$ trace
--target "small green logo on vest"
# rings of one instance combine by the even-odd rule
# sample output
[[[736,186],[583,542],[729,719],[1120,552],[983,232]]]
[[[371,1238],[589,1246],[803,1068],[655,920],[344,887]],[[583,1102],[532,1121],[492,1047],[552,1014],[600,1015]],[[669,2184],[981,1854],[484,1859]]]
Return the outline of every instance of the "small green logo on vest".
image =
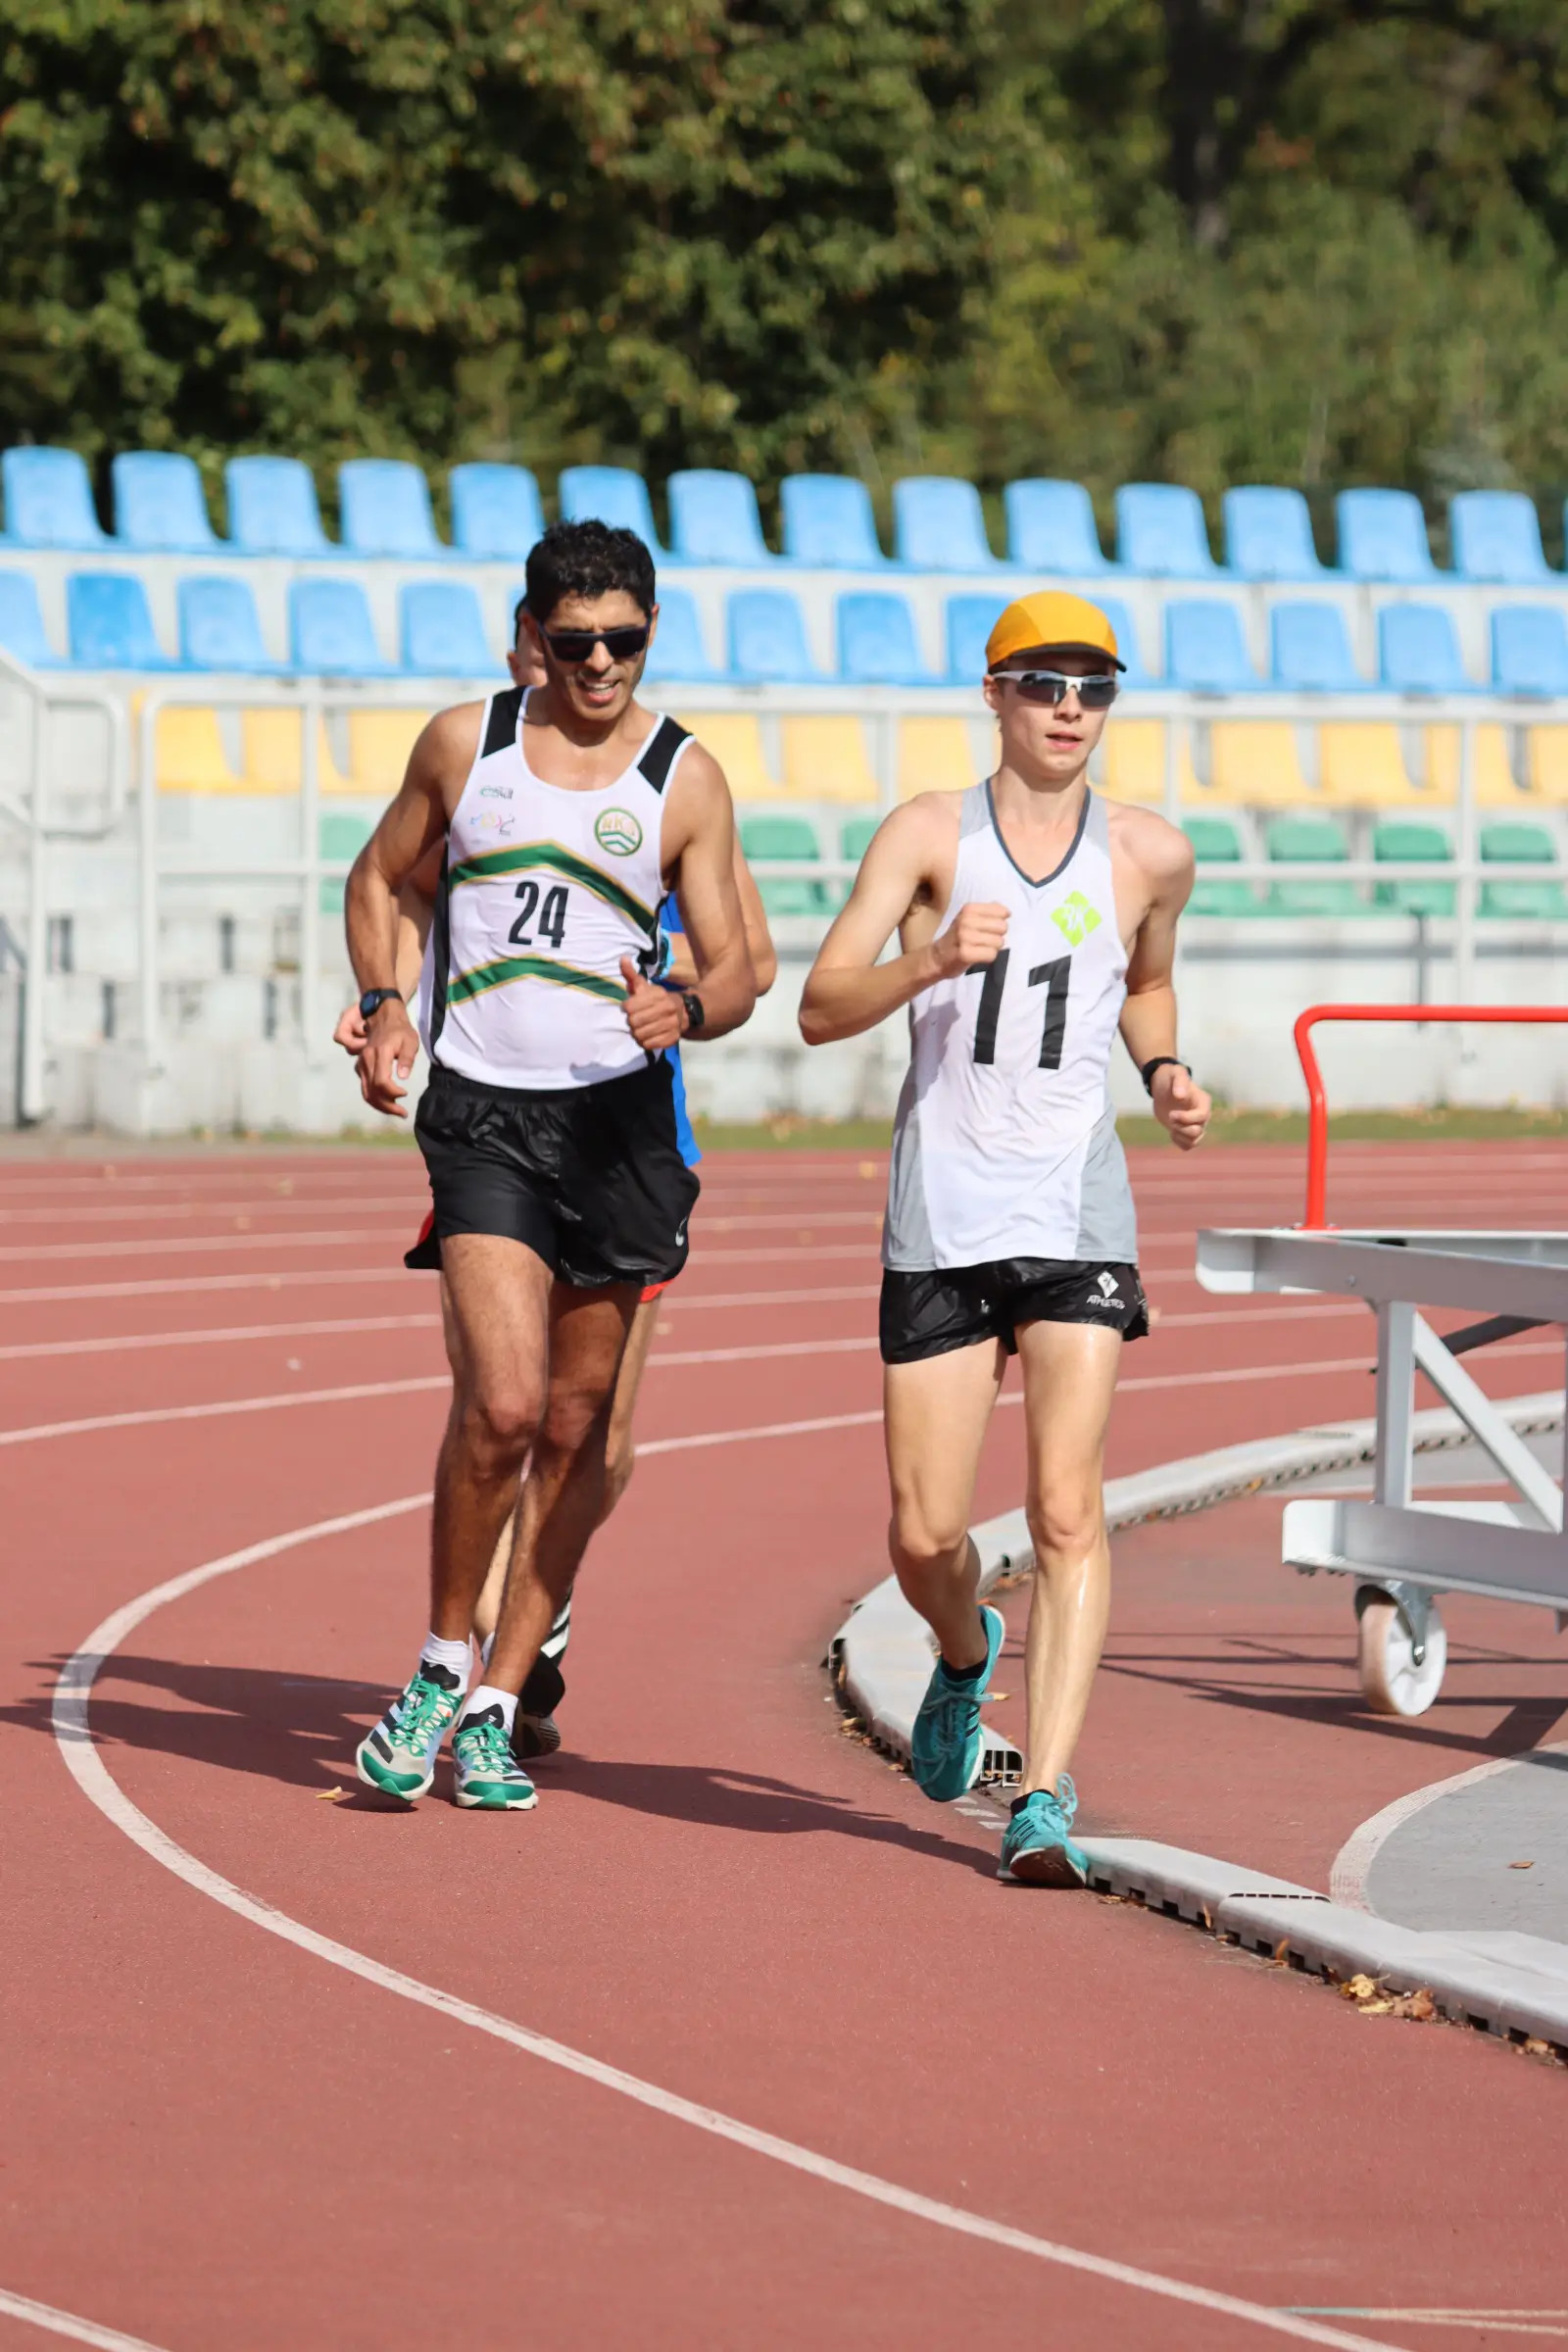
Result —
[[[630,857],[642,846],[644,830],[634,813],[619,808],[608,808],[596,820],[594,829],[596,841],[609,854],[618,857]]]
[[[1052,918],[1071,947],[1081,944],[1101,925],[1102,916],[1081,892],[1073,891],[1053,912]]]

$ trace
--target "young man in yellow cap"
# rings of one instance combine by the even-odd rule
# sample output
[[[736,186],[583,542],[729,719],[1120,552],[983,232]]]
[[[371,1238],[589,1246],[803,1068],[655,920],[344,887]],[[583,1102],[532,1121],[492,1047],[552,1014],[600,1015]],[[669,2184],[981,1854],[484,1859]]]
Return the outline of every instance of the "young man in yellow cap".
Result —
[[[1023,1368],[1035,1581],[1027,1643],[1028,1764],[1003,1843],[1002,1876],[1039,1885],[1083,1885],[1088,1862],[1071,1838],[1077,1796],[1068,1770],[1102,1645],[1110,1587],[1102,1489],[1103,1442],[1123,1340],[1147,1332],[1131,1190],[1108,1098],[1107,1069],[1118,1027],[1173,1143],[1188,1151],[1201,1140],[1211,1103],[1179,1058],[1172,974],[1175,924],[1193,884],[1189,841],[1154,810],[1105,803],[1086,779],[1124,667],[1108,618],[1081,597],[1045,591],[1010,604],[989,638],[984,695],[1000,725],[1000,762],[993,776],[961,793],[924,793],[881,825],[805,987],[800,1025],[808,1045],[856,1035],[908,1004],[912,1059],[898,1107],[884,1241],[880,1324],[892,1500],[891,1555],[903,1592],[931,1627],[941,1653],[912,1734],[913,1776],[931,1798],[952,1800],[973,1784],[981,1763],[980,1707],[1004,1631],[999,1611],[977,1603],[978,1555],[966,1530],[981,1446],[1010,1352]],[[877,961],[895,929],[904,953]]]

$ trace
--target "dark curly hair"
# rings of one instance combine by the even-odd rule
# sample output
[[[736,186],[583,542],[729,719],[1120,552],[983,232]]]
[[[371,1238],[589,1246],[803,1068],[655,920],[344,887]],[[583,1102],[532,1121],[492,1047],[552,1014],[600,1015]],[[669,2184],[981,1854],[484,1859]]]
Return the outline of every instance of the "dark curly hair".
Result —
[[[632,596],[647,615],[655,604],[656,575],[651,552],[635,532],[592,519],[553,522],[527,555],[525,591],[514,612],[514,634],[525,610],[542,626],[564,597],[593,598],[619,591]]]

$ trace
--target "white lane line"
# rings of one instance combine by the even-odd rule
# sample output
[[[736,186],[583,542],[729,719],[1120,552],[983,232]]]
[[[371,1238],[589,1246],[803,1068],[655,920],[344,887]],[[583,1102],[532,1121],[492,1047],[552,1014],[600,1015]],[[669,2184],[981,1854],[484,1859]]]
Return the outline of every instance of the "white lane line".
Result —
[[[284,1234],[245,1231],[217,1236],[181,1235],[146,1240],[114,1239],[0,1248],[0,1262],[42,1262],[51,1260],[183,1254],[211,1251],[313,1248],[363,1245],[367,1237],[358,1227]],[[411,1219],[408,1238],[412,1242],[416,1227]]]
[[[429,1203],[416,1192],[400,1195],[367,1196],[321,1200],[283,1197],[208,1202],[197,1199],[166,1203],[124,1203],[106,1207],[86,1205],[62,1211],[54,1207],[0,1209],[0,1228],[51,1223],[73,1228],[80,1224],[134,1220],[152,1222],[200,1217],[236,1219],[313,1215],[352,1207],[354,1214],[395,1211],[402,1216],[421,1217]]]
[[[67,1661],[54,1690],[53,1725],[63,1761],[88,1801],[139,1848],[184,1883],[262,1930],[368,1983],[647,2109],[792,2170],[919,2221],[1114,2284],[1257,2327],[1271,2332],[1350,2352],[1381,2352],[1372,2339],[1016,2230],[980,2214],[914,2191],[702,2104],[387,1966],[307,1926],[240,1888],[177,1844],[128,1798],[108,1771],[93,1740],[88,1709],[93,1683],[122,1642],[160,1608],[229,1573],[314,1542],[421,1509],[431,1498],[422,1493],[312,1524],[215,1559],[150,1590],[106,1618]]]
[[[0,2288],[0,2315],[16,2319],[47,2331],[98,2348],[103,2352],[159,2352],[159,2348],[146,2341],[24,2296]]]
[[[347,1286],[372,1282],[399,1289],[411,1279],[433,1280],[430,1272],[412,1276],[400,1263],[277,1273],[254,1271],[236,1274],[164,1278],[130,1282],[38,1287],[0,1291],[0,1305],[75,1302],[112,1298],[204,1295],[244,1291],[277,1292],[284,1289]],[[662,1302],[665,1309],[853,1299],[877,1297],[877,1285],[849,1288],[783,1289],[731,1295],[667,1296]],[[772,1264],[794,1252],[740,1253],[751,1262]]]
[[[267,1323],[236,1327],[213,1328],[0,1346],[0,1361],[124,1352],[150,1348],[239,1343],[264,1340],[372,1333],[398,1330],[440,1328],[440,1314],[427,1314],[318,1321]]]
[[[1379,1850],[1399,1827],[1434,1803],[1466,1787],[1494,1778],[1541,1755],[1568,1756],[1568,1743],[1553,1743],[1486,1762],[1423,1787],[1400,1797],[1360,1825],[1340,1850],[1331,1867],[1330,1901],[1376,1917],[1366,1891],[1370,1869]]]
[[[209,1419],[300,1406],[346,1401],[450,1388],[450,1373],[392,1382],[370,1383],[180,1406],[133,1410],[34,1425],[0,1431],[0,1448],[33,1442],[125,1428]]]

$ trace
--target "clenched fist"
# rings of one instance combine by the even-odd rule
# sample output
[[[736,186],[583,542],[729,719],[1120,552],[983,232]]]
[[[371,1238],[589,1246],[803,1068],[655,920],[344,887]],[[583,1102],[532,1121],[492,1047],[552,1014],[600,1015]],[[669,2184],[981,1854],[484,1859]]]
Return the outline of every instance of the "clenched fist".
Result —
[[[678,1043],[689,1027],[680,994],[649,982],[629,956],[622,956],[619,966],[627,988],[624,1011],[633,1038],[648,1054],[656,1054]]]
[[[929,951],[934,962],[933,981],[960,975],[975,966],[992,964],[1005,944],[1009,916],[1007,908],[997,903],[970,903],[960,907],[952,923],[935,939]]]
[[[1165,1063],[1153,1073],[1152,1099],[1154,1115],[1166,1128],[1174,1144],[1183,1151],[1191,1151],[1202,1140],[1212,1109],[1211,1098],[1179,1063]]]

